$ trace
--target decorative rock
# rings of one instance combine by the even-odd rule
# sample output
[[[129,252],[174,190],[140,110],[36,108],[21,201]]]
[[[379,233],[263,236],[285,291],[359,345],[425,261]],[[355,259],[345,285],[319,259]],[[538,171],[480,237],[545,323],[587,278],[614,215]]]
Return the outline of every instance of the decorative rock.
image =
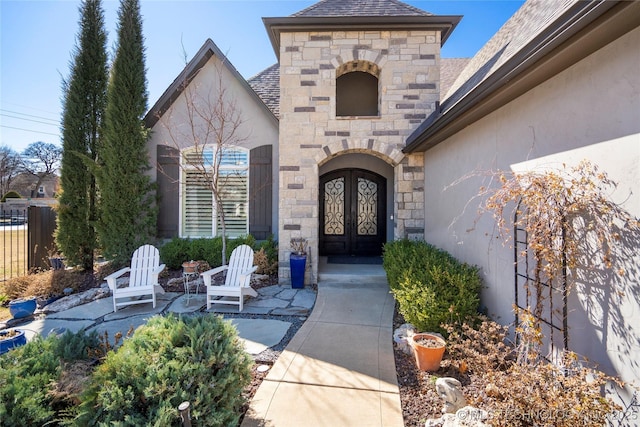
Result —
[[[444,405],[441,412],[445,414],[447,413],[452,414],[464,407],[467,403],[461,391],[461,383],[454,378],[446,377],[437,379],[435,386],[438,393],[444,400]]]
[[[411,346],[409,342],[409,338],[414,335],[416,331],[414,326],[408,323],[402,325],[395,330],[393,335],[393,339],[399,349],[405,353],[405,354],[412,355],[413,351]]]
[[[106,297],[110,295],[110,289],[100,288],[93,288],[79,294],[75,294],[59,299],[44,307],[42,311],[45,313],[54,313],[72,308],[73,307],[98,299]]]
[[[64,289],[63,292],[66,295],[71,295],[69,294],[73,293],[73,288],[70,288],[68,287]]]

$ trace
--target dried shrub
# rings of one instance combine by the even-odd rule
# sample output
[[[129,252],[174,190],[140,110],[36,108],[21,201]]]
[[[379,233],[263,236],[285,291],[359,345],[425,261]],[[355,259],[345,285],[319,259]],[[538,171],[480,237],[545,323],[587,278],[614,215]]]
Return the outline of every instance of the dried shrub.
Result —
[[[618,185],[589,161],[583,160],[577,166],[556,171],[548,170],[543,172],[531,171],[519,173],[500,172],[490,174],[491,179],[500,182],[497,187],[481,187],[478,196],[485,198],[480,207],[480,213],[489,212],[496,221],[498,234],[506,244],[514,241],[514,226],[525,231],[529,251],[518,254],[521,258],[533,257],[531,272],[526,272],[533,278],[524,285],[527,293],[536,294],[536,304],[530,309],[539,318],[544,302],[542,287],[555,284],[564,279],[567,271],[582,269],[593,270],[600,266],[620,276],[625,276],[624,265],[628,257],[620,248],[637,239],[640,234],[640,222],[608,197]],[[610,286],[616,287],[617,280],[609,280]],[[568,280],[567,285],[571,289],[574,280]],[[624,235],[635,237],[624,242]],[[612,289],[618,293],[624,289]],[[515,217],[515,224],[510,220]]]
[[[75,406],[81,403],[79,396],[89,382],[95,361],[89,360],[76,360],[71,362],[63,363],[59,379],[52,383],[52,388],[49,392],[52,402],[51,404],[57,406],[61,405],[70,406]]]
[[[40,297],[58,296],[63,295],[63,291],[68,288],[75,292],[83,289],[93,282],[92,274],[77,270],[48,270],[39,273],[26,275],[13,278],[1,284],[0,292],[8,297],[8,299],[14,299],[33,296]]]
[[[278,270],[278,260],[270,261],[264,248],[262,248],[254,254],[254,265],[258,265],[257,273],[269,275],[276,274]]]
[[[481,392],[465,393],[468,403],[485,410],[490,414],[492,426],[529,426],[534,425],[544,427],[601,426],[606,424],[607,417],[620,408],[612,401],[602,395],[603,386],[618,381],[598,371],[585,367],[574,353],[565,353],[561,364],[555,365],[539,357],[536,344],[540,338],[540,331],[533,327],[532,318],[525,318],[526,325],[518,327],[518,345],[514,346],[507,342],[507,328],[481,316],[479,326],[475,327],[468,323],[460,325],[446,325],[449,335],[447,346],[449,358],[457,363],[462,374],[479,377],[485,388]]]

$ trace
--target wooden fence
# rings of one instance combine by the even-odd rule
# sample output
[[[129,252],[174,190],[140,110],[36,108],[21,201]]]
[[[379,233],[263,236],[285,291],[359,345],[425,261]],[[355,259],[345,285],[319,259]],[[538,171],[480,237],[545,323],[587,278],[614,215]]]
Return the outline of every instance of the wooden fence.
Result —
[[[0,257],[0,281],[23,275],[36,269],[50,269],[48,258],[50,251],[54,249],[54,234],[56,226],[56,212],[50,207],[30,206],[18,209],[0,209]]]

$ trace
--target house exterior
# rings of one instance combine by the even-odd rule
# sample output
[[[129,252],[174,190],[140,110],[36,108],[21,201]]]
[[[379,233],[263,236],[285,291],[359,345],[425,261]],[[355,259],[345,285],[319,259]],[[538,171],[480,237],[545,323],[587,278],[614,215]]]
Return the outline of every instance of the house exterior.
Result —
[[[240,125],[238,150],[229,150],[229,167],[236,177],[225,210],[232,220],[234,234],[252,233],[261,239],[273,233],[279,241],[279,278],[289,280],[289,240],[303,238],[309,243],[308,281],[317,277],[319,255],[380,255],[383,243],[398,238],[422,238],[481,268],[485,283],[481,302],[491,316],[502,323],[513,323],[514,286],[514,250],[493,240],[494,222],[487,216],[477,219],[478,191],[486,183],[480,178],[461,179],[475,171],[503,169],[509,171],[542,170],[589,159],[619,184],[612,198],[637,218],[640,214],[640,196],[634,187],[640,180],[640,13],[640,3],[621,1],[528,1],[472,59],[441,59],[439,51],[462,17],[437,16],[395,0],[362,1],[324,0],[288,17],[263,18],[279,62],[246,82],[209,39],[145,118],[152,131],[148,149],[161,200],[158,230],[161,237],[211,236],[219,232],[211,197],[195,185],[197,180],[185,161],[202,139],[190,135],[189,100],[196,94],[216,94],[223,86],[246,120]],[[581,283],[570,296],[569,348],[592,359],[608,372],[640,383],[640,301],[639,242],[631,240],[624,259],[626,275],[617,283],[625,289],[624,296],[608,294],[603,283]],[[621,398],[631,400],[626,390]]]
[[[41,179],[33,174],[25,173],[21,173],[14,178],[9,188],[11,190],[18,192],[23,198],[36,199],[51,199],[55,198],[59,185],[59,179],[57,175],[50,175]]]

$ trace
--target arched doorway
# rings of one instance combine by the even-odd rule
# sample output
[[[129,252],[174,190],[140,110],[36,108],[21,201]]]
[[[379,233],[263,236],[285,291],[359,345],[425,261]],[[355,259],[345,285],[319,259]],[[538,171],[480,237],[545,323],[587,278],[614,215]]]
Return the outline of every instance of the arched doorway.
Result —
[[[320,211],[319,250],[321,256],[340,255],[374,256],[382,254],[382,247],[386,239],[386,179],[382,176],[372,172],[360,169],[338,169],[320,176],[319,207]]]

